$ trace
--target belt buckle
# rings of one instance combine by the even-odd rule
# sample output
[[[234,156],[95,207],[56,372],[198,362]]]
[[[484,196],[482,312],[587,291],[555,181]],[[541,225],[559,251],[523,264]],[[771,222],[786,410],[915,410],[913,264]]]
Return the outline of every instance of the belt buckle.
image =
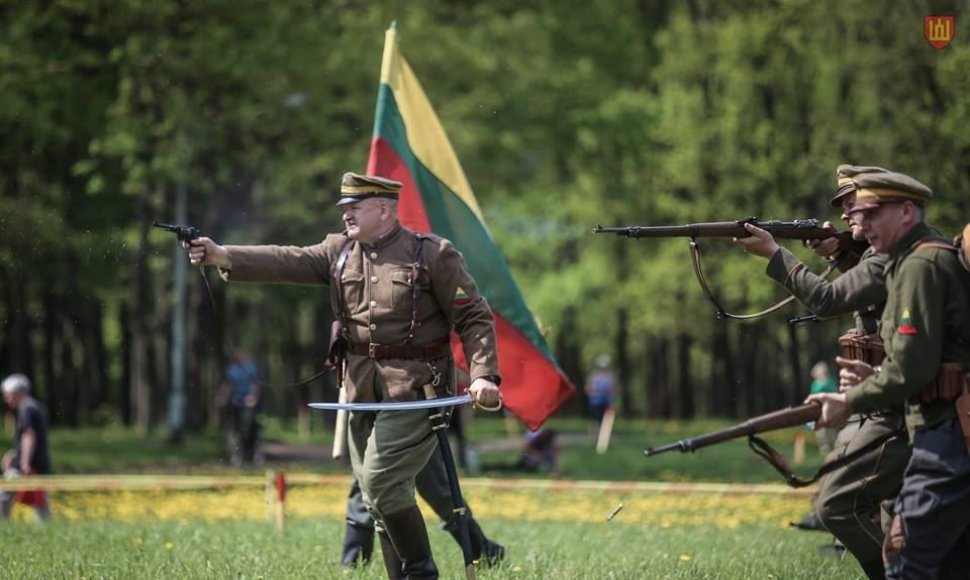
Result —
[[[374,359],[372,358],[376,358],[376,347],[380,346],[379,345],[374,343],[368,343],[368,357]]]

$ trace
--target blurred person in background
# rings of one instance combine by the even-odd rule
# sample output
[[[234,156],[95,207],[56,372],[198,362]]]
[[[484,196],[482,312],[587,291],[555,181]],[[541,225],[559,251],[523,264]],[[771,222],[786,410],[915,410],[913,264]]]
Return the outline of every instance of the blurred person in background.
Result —
[[[596,357],[595,368],[589,376],[585,386],[585,390],[588,400],[591,417],[595,423],[594,427],[598,430],[608,409],[612,408],[616,385],[616,378],[611,366],[611,357],[607,354],[601,354]]]
[[[248,464],[257,465],[262,462],[259,447],[259,430],[258,414],[260,399],[260,386],[258,382],[258,367],[242,348],[235,348],[233,352],[232,359],[226,369],[225,376],[215,400],[216,406],[223,409],[226,426],[226,441],[231,465],[238,467]]]
[[[12,374],[2,382],[2,394],[5,402],[15,415],[15,428],[12,448],[3,455],[2,464],[4,478],[8,479],[38,474],[45,475],[51,473],[51,463],[48,450],[47,433],[47,413],[43,406],[30,395],[31,382],[24,374]],[[31,506],[38,520],[47,522],[52,516],[46,491],[41,490],[23,490],[14,492],[0,492],[0,518],[7,521],[14,503],[20,503]]]
[[[810,386],[810,394],[829,393],[838,392],[838,383],[836,379],[830,372],[828,364],[823,361],[818,361],[812,368],[810,373],[813,380]],[[839,430],[828,428],[815,428],[815,434],[820,452],[824,456],[831,452]]]

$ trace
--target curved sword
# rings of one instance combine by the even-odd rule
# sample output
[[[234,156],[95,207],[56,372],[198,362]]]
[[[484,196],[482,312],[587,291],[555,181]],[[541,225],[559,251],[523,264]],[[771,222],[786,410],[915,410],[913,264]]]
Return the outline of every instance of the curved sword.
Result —
[[[308,406],[315,409],[332,410],[366,411],[407,410],[425,409],[468,404],[472,402],[471,395],[465,394],[464,395],[407,402],[386,402],[364,403],[309,403]]]

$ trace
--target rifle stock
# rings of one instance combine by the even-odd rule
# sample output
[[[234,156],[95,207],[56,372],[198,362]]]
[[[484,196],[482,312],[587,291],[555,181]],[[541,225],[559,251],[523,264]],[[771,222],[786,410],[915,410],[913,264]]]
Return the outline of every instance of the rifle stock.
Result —
[[[671,451],[679,451],[683,453],[692,452],[701,448],[721,443],[733,439],[794,426],[817,420],[821,412],[821,406],[815,403],[811,403],[780,410],[752,418],[736,426],[687,439],[680,440],[676,442],[658,447],[650,447],[644,450],[643,454],[648,457]]]

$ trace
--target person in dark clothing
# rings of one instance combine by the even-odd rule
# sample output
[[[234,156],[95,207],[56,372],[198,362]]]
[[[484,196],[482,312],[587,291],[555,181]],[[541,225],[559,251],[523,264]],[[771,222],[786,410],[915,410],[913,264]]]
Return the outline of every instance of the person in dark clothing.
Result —
[[[257,380],[258,366],[242,349],[236,348],[233,353],[232,360],[227,367],[224,380],[216,398],[216,405],[225,410],[227,423],[226,434],[226,442],[231,464],[238,467],[248,463],[257,466],[262,464],[262,456],[259,446],[259,429],[258,414],[260,398],[260,386]]]
[[[5,402],[16,415],[15,430],[12,448],[5,453],[2,459],[3,476],[8,479],[38,474],[48,474],[52,471],[47,440],[47,412],[38,401],[30,396],[30,381],[24,374],[12,374],[2,382],[2,393]],[[47,521],[52,518],[47,493],[42,490],[22,490],[17,492],[0,492],[0,519],[7,520],[14,504],[19,502],[32,507],[38,520]]]

